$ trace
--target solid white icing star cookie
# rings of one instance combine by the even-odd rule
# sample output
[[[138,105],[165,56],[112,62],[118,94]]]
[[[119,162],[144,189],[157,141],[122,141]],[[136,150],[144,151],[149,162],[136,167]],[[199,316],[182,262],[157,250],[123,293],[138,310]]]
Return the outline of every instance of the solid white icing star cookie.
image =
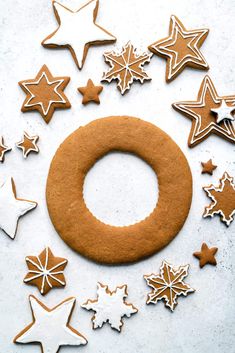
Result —
[[[33,322],[22,330],[14,339],[14,343],[40,343],[42,349],[42,353],[57,353],[61,346],[74,346],[85,345],[87,342],[86,338],[79,333],[79,332],[69,325],[70,318],[75,305],[76,299],[72,297],[65,300],[58,305],[51,309],[47,307],[32,295],[30,295],[29,299],[33,317]]]
[[[0,188],[0,227],[10,238],[14,239],[16,234],[18,222],[19,218],[37,206],[37,202],[17,198],[16,193],[15,186],[13,178],[8,178],[4,184]]]
[[[223,99],[219,107],[217,108],[211,109],[211,111],[215,113],[217,116],[217,124],[218,124],[223,121],[227,119],[232,121],[234,120],[234,116],[232,114],[235,110],[235,106],[229,106],[224,99]]]
[[[96,19],[98,10],[99,2],[98,0],[91,0],[76,11],[72,11],[72,10],[53,0],[53,7],[55,15],[60,26],[51,34],[42,41],[42,45],[49,48],[60,47],[68,47],[73,57],[75,62],[79,69],[82,69],[90,45],[105,44],[115,42],[116,38],[103,28],[96,24]]]

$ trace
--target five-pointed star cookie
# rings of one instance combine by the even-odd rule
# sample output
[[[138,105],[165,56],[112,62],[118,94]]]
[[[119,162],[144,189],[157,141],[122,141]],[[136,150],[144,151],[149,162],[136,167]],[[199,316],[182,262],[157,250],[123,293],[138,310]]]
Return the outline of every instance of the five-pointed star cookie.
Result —
[[[76,11],[72,11],[72,10],[53,0],[53,6],[55,15],[60,27],[42,41],[42,45],[49,48],[60,47],[68,47],[78,68],[82,69],[90,45],[107,44],[114,42],[116,38],[100,26],[96,24],[96,19],[98,11],[99,1],[97,0],[91,0],[81,7]]]
[[[64,287],[66,284],[63,272],[68,262],[65,258],[55,257],[48,246],[41,252],[39,256],[26,256],[26,262],[29,270],[27,274],[24,279],[24,282],[28,284],[37,286],[43,296],[48,293],[53,287]]]
[[[98,104],[100,104],[99,94],[102,92],[103,88],[103,86],[95,86],[92,80],[90,78],[87,82],[87,85],[84,87],[78,87],[78,90],[83,96],[82,104],[86,105],[87,104],[90,102],[94,102]]]
[[[216,247],[209,248],[206,243],[203,243],[201,247],[201,251],[197,252],[194,252],[193,254],[199,261],[200,268],[203,268],[206,264],[210,264],[215,266],[217,263],[216,258],[215,260],[215,255],[218,250],[218,248]]]
[[[152,303],[156,304],[160,300],[164,299],[166,308],[168,306],[172,312],[178,303],[176,298],[181,295],[187,296],[189,292],[190,293],[196,291],[183,281],[183,280],[188,274],[189,265],[181,266],[177,269],[174,269],[172,265],[171,265],[164,260],[160,268],[160,274],[158,275],[153,274],[149,275],[145,275],[144,277],[149,287],[153,288],[152,292],[148,294],[147,300],[147,304]]]
[[[122,95],[131,88],[130,87],[134,80],[138,80],[142,83],[146,80],[152,80],[143,69],[143,65],[150,62],[151,54],[145,52],[138,55],[137,49],[133,47],[130,41],[122,48],[122,51],[118,52],[111,51],[111,52],[104,53],[105,60],[111,67],[108,72],[104,73],[102,80],[103,81],[111,82],[113,79],[118,81],[117,85]]]
[[[212,112],[212,110],[221,106],[221,102],[224,100],[228,106],[233,106],[235,103],[235,96],[218,96],[215,88],[209,76],[206,76],[203,80],[199,91],[197,101],[189,101],[179,102],[172,104],[173,108],[192,120],[191,130],[189,135],[188,144],[189,147],[194,147],[208,137],[213,133],[231,142],[231,143],[235,143],[235,131],[233,123],[230,119],[224,119],[218,123],[217,120],[216,114]]]
[[[110,291],[107,285],[104,285],[98,282],[97,299],[95,300],[86,300],[88,301],[81,306],[88,310],[93,310],[95,313],[92,319],[93,330],[97,328],[102,327],[105,322],[109,322],[112,328],[117,330],[120,332],[123,325],[122,317],[125,316],[129,317],[133,314],[138,312],[138,309],[131,304],[125,302],[125,298],[128,296],[127,289],[127,284],[120,287],[116,287],[115,291]]]
[[[235,213],[235,185],[233,181],[233,178],[229,176],[227,172],[225,172],[220,180],[220,186],[216,187],[212,185],[203,188],[207,194],[209,198],[211,198],[212,202],[209,206],[205,207],[205,211],[203,215],[204,218],[209,216],[214,218],[214,215],[219,214],[221,219],[228,227],[233,220],[233,216]]]
[[[35,78],[35,79],[24,80],[19,82],[20,86],[26,94],[26,97],[21,109],[23,113],[24,112],[36,110],[40,113],[46,123],[49,123],[53,115],[55,109],[66,109],[71,107],[70,103],[65,95],[63,91],[69,82],[70,78],[68,77],[53,77],[46,65],[43,65]]]
[[[212,163],[212,159],[210,159],[206,162],[201,162],[202,168],[202,169],[201,173],[204,174],[206,173],[207,174],[213,175],[213,171],[218,167]]]
[[[234,120],[234,116],[231,114],[235,111],[235,107],[233,105],[232,107],[227,104],[225,100],[222,100],[221,105],[217,108],[211,109],[211,111],[215,113],[217,115],[217,119],[216,122],[219,123],[225,120]]]
[[[20,149],[21,149],[23,153],[23,157],[26,158],[31,152],[35,152],[38,153],[39,151],[39,149],[37,145],[37,142],[39,138],[39,135],[31,136],[25,132],[24,131],[23,139],[15,144]]]
[[[12,239],[14,239],[16,234],[18,222],[19,218],[37,206],[37,202],[16,198],[16,190],[13,178],[9,178],[0,188],[0,228]]]
[[[20,343],[24,344],[31,343],[39,343],[41,346],[42,353],[58,353],[61,346],[74,346],[85,345],[87,342],[86,338],[79,333],[79,332],[69,325],[70,318],[74,308],[76,299],[72,297],[65,300],[58,305],[51,309],[47,307],[34,296],[30,295],[29,299],[33,318],[33,322],[23,329],[14,339],[14,343]]]
[[[6,146],[4,143],[4,139],[1,135],[0,140],[0,162],[4,162],[5,157],[5,153],[6,153],[12,150],[11,148]]]
[[[169,82],[176,78],[186,66],[192,67],[192,68],[208,70],[209,67],[202,54],[199,49],[208,35],[209,29],[187,30],[186,29],[176,16],[171,16],[170,23],[169,36],[156,42],[152,44],[148,47],[150,51],[157,55],[167,58],[166,73],[166,81]]]

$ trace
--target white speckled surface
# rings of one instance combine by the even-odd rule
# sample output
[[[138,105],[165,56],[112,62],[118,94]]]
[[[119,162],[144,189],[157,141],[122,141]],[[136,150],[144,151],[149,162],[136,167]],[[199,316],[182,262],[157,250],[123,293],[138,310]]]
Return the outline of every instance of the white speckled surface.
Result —
[[[78,299],[71,323],[86,336],[89,342],[86,347],[62,348],[61,352],[65,353],[82,351],[88,353],[154,353],[158,352],[167,353],[233,353],[235,344],[234,331],[235,321],[234,317],[235,297],[234,277],[235,239],[235,222],[227,229],[217,218],[205,220],[201,217],[204,207],[209,201],[202,189],[203,185],[217,182],[225,170],[235,177],[234,146],[215,136],[192,149],[188,149],[187,142],[191,122],[173,110],[170,103],[180,100],[195,99],[205,71],[186,70],[171,84],[165,84],[165,60],[155,56],[146,69],[154,80],[143,85],[134,84],[130,92],[122,98],[114,83],[104,86],[100,106],[90,105],[85,107],[81,105],[81,96],[76,92],[76,88],[85,84],[89,77],[98,83],[107,66],[103,61],[102,53],[114,46],[96,47],[90,49],[83,71],[78,71],[68,50],[45,50],[40,44],[41,40],[55,29],[56,24],[50,0],[23,1],[17,0],[1,0],[0,21],[0,129],[6,143],[12,146],[20,139],[24,130],[31,134],[39,134],[40,153],[24,160],[20,151],[15,149],[7,155],[5,163],[0,166],[0,181],[10,175],[14,177],[19,196],[38,201],[39,207],[21,219],[16,238],[13,242],[2,231],[0,235],[0,353],[40,353],[40,346],[14,345],[11,340],[25,325],[31,323],[31,314],[28,302],[28,294],[34,294],[42,300],[36,288],[23,284],[22,280],[26,272],[25,256],[39,253],[48,244],[56,255],[68,258],[69,262],[65,272],[67,283],[66,289],[51,291],[42,302],[51,307],[71,295]],[[194,192],[191,210],[185,226],[173,242],[162,251],[149,259],[130,266],[112,267],[98,265],[83,258],[67,247],[56,233],[48,216],[45,200],[45,185],[50,161],[58,146],[66,136],[80,126],[99,117],[121,114],[138,116],[157,125],[169,134],[180,146],[186,155],[192,170],[194,182]],[[144,7],[141,1],[127,0],[100,0],[100,9],[97,20],[104,27],[118,37],[116,46],[120,47],[130,39],[139,48],[145,50],[147,45],[167,35],[170,15],[176,14],[188,28],[208,27],[211,31],[201,49],[210,65],[209,73],[220,95],[235,94],[235,75],[234,71],[235,53],[235,2],[231,0],[183,0],[179,1],[147,0]],[[66,91],[72,105],[71,109],[55,113],[48,127],[37,113],[22,114],[20,110],[25,95],[17,84],[18,80],[33,78],[43,64],[47,64],[54,75],[68,75],[72,79]],[[113,287],[119,284],[128,284],[129,290],[128,300],[139,308],[139,313],[124,321],[123,332],[119,334],[106,325],[100,330],[92,331],[91,326],[91,314],[78,306],[88,298],[95,297],[97,280]],[[148,289],[142,276],[158,270],[163,258],[176,265],[191,263],[191,268],[187,280],[197,291],[186,298],[180,298],[178,306],[173,314],[161,304],[146,306],[145,301]],[[200,248],[202,241],[219,248],[217,256],[218,264],[216,268],[208,266],[201,271],[192,253]],[[218,167],[213,176],[201,175],[200,162],[212,158]],[[128,208],[129,202],[121,199],[118,206],[126,210],[125,218],[133,217]],[[76,9],[82,1],[60,1]],[[129,179],[128,183],[131,190],[133,180]],[[99,209],[100,214],[105,214],[105,209]]]

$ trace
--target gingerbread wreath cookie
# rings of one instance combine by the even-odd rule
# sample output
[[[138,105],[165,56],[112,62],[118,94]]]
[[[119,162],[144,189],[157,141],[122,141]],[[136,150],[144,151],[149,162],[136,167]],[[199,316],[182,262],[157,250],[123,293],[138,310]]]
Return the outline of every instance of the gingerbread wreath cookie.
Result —
[[[33,319],[32,323],[25,327],[14,339],[14,343],[20,343],[24,344],[33,343],[40,343],[42,353],[58,353],[61,346],[78,346],[87,344],[87,339],[71,326],[69,324],[70,319],[74,308],[76,299],[72,297],[65,300],[53,308],[51,309],[47,307],[34,296],[30,294],[29,298]]]
[[[179,102],[172,104],[173,108],[192,120],[192,125],[188,140],[188,146],[193,147],[202,142],[213,133],[227,140],[232,143],[235,143],[235,129],[233,123],[234,117],[231,113],[235,111],[234,103],[235,105],[235,96],[218,96],[218,95],[212,81],[208,75],[203,80],[199,91],[197,101],[189,101]],[[224,110],[223,105],[224,101],[231,112],[224,114]]]
[[[125,316],[129,317],[133,314],[138,312],[138,309],[131,304],[125,302],[125,298],[128,296],[127,289],[127,285],[124,285],[116,287],[115,291],[110,291],[107,285],[104,285],[98,282],[97,299],[94,300],[88,299],[87,302],[81,305],[84,308],[88,310],[93,310],[95,313],[92,319],[92,323],[93,329],[95,329],[103,326],[104,323],[108,322],[112,328],[117,330],[120,332],[123,325],[122,317]]]
[[[200,268],[203,268],[206,264],[210,264],[214,266],[216,266],[217,262],[215,258],[215,254],[217,253],[218,249],[219,248],[215,247],[209,248],[206,243],[203,243],[201,247],[201,251],[195,252],[193,254],[199,261]]]
[[[81,7],[75,12],[56,1],[53,1],[53,7],[56,18],[60,26],[55,31],[42,41],[42,46],[50,48],[66,47],[69,49],[78,68],[82,69],[84,63],[87,55],[88,50],[91,45],[96,45],[113,43],[116,39],[114,36],[100,26],[96,24],[96,19],[98,11],[99,1],[97,0],[91,0]]]
[[[209,206],[205,207],[205,211],[203,215],[204,218],[209,216],[212,217],[217,214],[219,215],[222,222],[229,226],[233,220],[233,216],[235,213],[235,186],[232,176],[231,178],[227,172],[225,172],[220,180],[220,185],[217,187],[213,185],[208,186],[203,188],[207,194],[209,198],[211,198],[212,202]]]
[[[48,176],[46,194],[48,210],[53,224],[61,237],[68,245],[81,254],[98,262],[114,264],[138,261],[157,252],[169,243],[181,229],[187,217],[190,208],[192,195],[192,179],[190,169],[184,154],[172,139],[164,132],[152,124],[136,118],[124,116],[115,116],[96,120],[72,133],[61,145],[53,158]],[[148,163],[157,174],[159,187],[159,197],[157,206],[146,219],[133,225],[122,227],[117,227],[104,224],[94,217],[88,209],[83,198],[83,186],[86,174],[96,161],[113,150],[124,152],[134,153]]]
[[[177,297],[181,295],[187,296],[190,293],[196,291],[183,281],[183,280],[188,274],[189,265],[181,266],[175,270],[172,265],[171,265],[164,260],[160,268],[160,274],[158,275],[153,274],[149,275],[145,275],[144,278],[147,282],[148,286],[153,288],[152,292],[148,294],[147,304],[151,303],[155,304],[163,298],[165,302],[165,306],[169,308],[173,312],[177,304]]]
[[[37,286],[37,287],[42,295],[46,294],[54,287],[63,287],[66,285],[65,278],[63,272],[68,262],[65,258],[55,257],[50,249],[51,248],[46,247],[38,256],[27,256],[26,261],[28,268],[28,272],[24,279],[24,283],[32,285]]]
[[[201,173],[204,174],[208,174],[213,175],[213,171],[217,168],[217,166],[213,164],[212,159],[210,159],[206,162],[201,162],[202,169]]]
[[[22,150],[23,156],[25,158],[27,158],[30,153],[33,152],[38,153],[39,151],[39,149],[37,145],[37,142],[39,138],[39,135],[31,136],[26,132],[24,132],[23,139],[15,144],[20,149]]]
[[[87,104],[90,102],[94,102],[98,104],[100,104],[99,94],[102,92],[103,88],[103,86],[95,86],[92,80],[90,79],[89,79],[86,86],[84,87],[78,87],[78,90],[83,96],[82,104],[86,105]]]
[[[53,77],[46,65],[43,65],[35,78],[21,81],[19,83],[20,86],[26,94],[26,97],[21,109],[23,113],[26,112],[36,110],[39,112],[46,123],[49,123],[53,115],[55,109],[67,109],[71,107],[70,103],[67,98],[63,92],[70,80],[70,77]]]
[[[187,30],[184,26],[176,16],[171,16],[170,23],[169,36],[156,42],[152,44],[147,48],[155,54],[167,59],[166,72],[166,81],[169,82],[176,78],[183,70],[187,66],[198,69],[208,70],[209,66],[206,61],[199,49],[208,35],[209,31],[208,29]]]
[[[4,139],[1,135],[0,140],[0,162],[3,163],[5,158],[5,153],[6,153],[12,150],[11,148],[6,146],[4,143]]]

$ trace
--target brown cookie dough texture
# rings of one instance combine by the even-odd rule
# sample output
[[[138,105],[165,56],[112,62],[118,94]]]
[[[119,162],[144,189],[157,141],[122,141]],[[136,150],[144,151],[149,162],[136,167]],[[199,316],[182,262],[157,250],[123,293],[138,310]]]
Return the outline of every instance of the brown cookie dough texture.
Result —
[[[115,264],[135,262],[153,254],[163,248],[175,237],[182,227],[187,217],[190,208],[192,196],[192,178],[190,169],[184,154],[172,139],[165,133],[154,125],[137,118],[125,116],[116,116],[96,120],[72,133],[59,147],[52,161],[48,176],[46,193],[48,210],[53,224],[61,237],[71,248],[90,259],[103,263]],[[83,186],[85,177],[90,168],[101,158],[111,151],[117,151],[133,153],[147,162],[157,174],[159,186],[159,199],[156,207],[146,219],[133,225],[121,227],[106,225],[95,218],[88,209],[83,198]]]

